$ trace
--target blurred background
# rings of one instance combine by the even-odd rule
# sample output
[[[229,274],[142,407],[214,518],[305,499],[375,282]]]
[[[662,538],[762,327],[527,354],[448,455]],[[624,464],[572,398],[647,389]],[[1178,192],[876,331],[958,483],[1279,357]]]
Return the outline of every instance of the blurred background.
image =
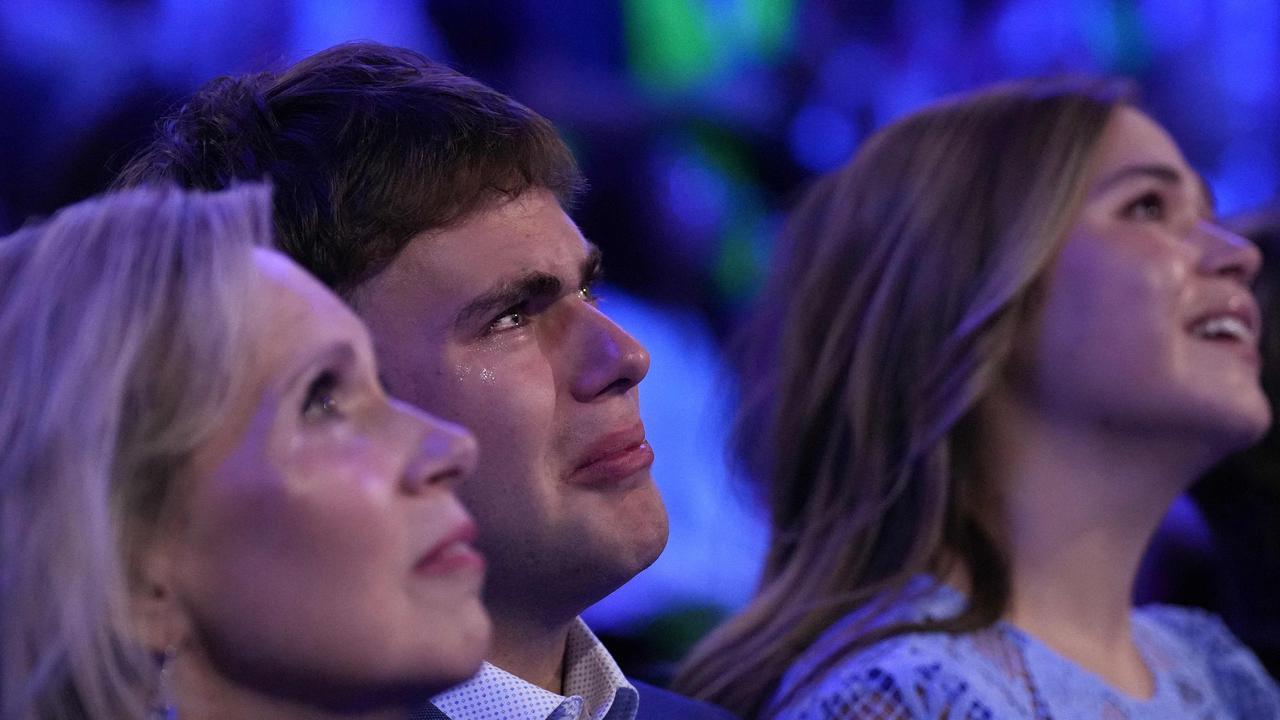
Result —
[[[1190,160],[1207,178],[1225,215],[1266,206],[1280,185],[1280,5],[1269,0],[373,0],[354,2],[300,0],[4,0],[0,13],[0,233],[100,190],[149,135],[156,119],[213,76],[279,67],[343,40],[371,39],[416,49],[497,87],[551,118],[575,150],[591,188],[574,214],[587,236],[604,249],[608,276],[603,308],[648,344],[654,363],[642,389],[643,411],[658,458],[654,472],[670,505],[673,531],[667,551],[655,566],[588,615],[631,672],[661,682],[671,663],[707,627],[750,597],[765,540],[763,522],[723,452],[734,396],[723,349],[769,263],[772,241],[790,205],[811,178],[841,165],[872,130],[939,97],[1005,78],[1073,72],[1125,76],[1136,80],[1144,106],[1174,134]],[[1210,573],[1214,520],[1186,501],[1170,522],[1172,568],[1197,556]],[[1159,599],[1179,595],[1157,572],[1147,595]],[[1247,570],[1274,593],[1276,565]],[[1211,605],[1212,586],[1194,585],[1190,591]]]

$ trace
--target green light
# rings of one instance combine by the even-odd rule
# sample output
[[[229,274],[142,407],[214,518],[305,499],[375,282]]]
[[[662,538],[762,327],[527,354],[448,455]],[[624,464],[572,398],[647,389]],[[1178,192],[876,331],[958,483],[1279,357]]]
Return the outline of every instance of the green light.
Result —
[[[714,2],[714,11],[707,0],[624,0],[623,13],[630,63],[641,81],[655,88],[678,90],[694,88],[722,71],[745,61],[767,59],[788,49],[793,27],[794,0],[742,0]]]
[[[745,208],[734,217],[720,239],[719,250],[712,273],[719,297],[730,302],[741,303],[750,299],[758,289],[763,280],[764,269],[761,257],[761,247],[766,245],[771,239],[765,236],[768,224],[760,214]]]
[[[701,8],[694,5],[694,0],[626,0],[623,7],[626,32],[632,66],[643,81],[661,87],[688,87],[702,78],[713,65],[713,49]]]
[[[744,9],[751,28],[751,35],[758,54],[767,57],[772,57],[788,49],[792,33],[795,9],[793,0],[745,0]]]

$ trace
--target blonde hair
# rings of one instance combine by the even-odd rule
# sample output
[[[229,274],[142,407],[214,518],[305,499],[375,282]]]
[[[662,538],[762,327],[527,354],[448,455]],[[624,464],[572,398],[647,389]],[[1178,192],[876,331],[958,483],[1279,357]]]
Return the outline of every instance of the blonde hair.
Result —
[[[49,219],[0,240],[0,719],[15,720],[142,717],[154,687],[155,663],[135,637],[129,610],[138,553],[173,493],[184,462],[221,419],[243,349],[241,319],[252,270],[251,247],[270,241],[271,199],[267,185],[243,185],[221,193],[186,192],[171,188],[144,188],[98,197],[63,209]]]
[[[1072,82],[1016,82],[936,104],[876,132],[845,167],[817,183],[791,218],[782,258],[763,297],[758,321],[748,336],[738,451],[760,482],[771,511],[771,540],[760,590],[746,609],[697,646],[677,678],[676,688],[754,718],[786,702],[769,703],[785,671],[819,635],[852,610],[866,607],[868,622],[851,627],[794,687],[814,681],[839,658],[888,635],[926,627],[956,632],[981,627],[997,620],[1007,602],[1008,578],[1001,524],[990,512],[995,500],[970,450],[978,433],[970,414],[1010,359],[1016,329],[1081,202],[1092,150],[1126,89],[1116,83]],[[958,617],[922,626],[897,626],[869,631],[877,609],[899,600],[911,578],[925,572],[943,576],[957,564],[974,580],[969,606]]]

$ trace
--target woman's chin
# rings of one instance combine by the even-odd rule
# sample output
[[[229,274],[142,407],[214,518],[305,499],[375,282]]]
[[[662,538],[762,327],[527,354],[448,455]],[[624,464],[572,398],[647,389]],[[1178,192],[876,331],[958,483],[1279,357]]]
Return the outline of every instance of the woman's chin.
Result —
[[[443,633],[431,638],[431,655],[437,671],[434,681],[438,688],[435,694],[467,680],[476,674],[489,653],[492,630],[491,620],[481,604],[477,601],[474,608],[469,608],[463,617],[456,617]]]

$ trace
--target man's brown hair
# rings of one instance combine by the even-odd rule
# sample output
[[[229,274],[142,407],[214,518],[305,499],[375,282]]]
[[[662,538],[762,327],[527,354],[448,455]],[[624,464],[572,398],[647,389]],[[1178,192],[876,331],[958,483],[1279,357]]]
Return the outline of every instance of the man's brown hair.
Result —
[[[340,294],[346,295],[384,268],[413,238],[424,231],[449,227],[497,200],[516,196],[534,187],[548,188],[566,206],[572,203],[583,182],[571,154],[548,120],[503,94],[412,51],[368,42],[341,44],[311,56],[283,71],[213,79],[174,113],[161,121],[157,137],[120,172],[115,187],[168,182],[191,188],[222,189],[237,181],[268,179],[275,184],[274,213],[279,247]]]

